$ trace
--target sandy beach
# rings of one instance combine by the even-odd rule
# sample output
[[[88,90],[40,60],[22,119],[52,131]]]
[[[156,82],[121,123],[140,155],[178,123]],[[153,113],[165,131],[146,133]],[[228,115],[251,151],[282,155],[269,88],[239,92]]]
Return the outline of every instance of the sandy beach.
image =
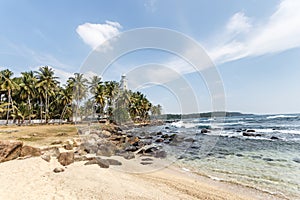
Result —
[[[267,194],[253,189],[231,184],[216,181],[187,172],[173,166],[149,173],[143,173],[137,174],[123,172],[122,167],[131,166],[133,161],[120,160],[125,164],[121,166],[112,166],[107,169],[100,168],[98,165],[91,165],[85,166],[83,162],[76,162],[66,167],[64,172],[58,173],[53,172],[53,168],[61,166],[56,159],[52,159],[49,163],[38,157],[20,160],[16,160],[5,162],[0,164],[0,199],[78,199],[173,199],[269,199],[278,199]]]

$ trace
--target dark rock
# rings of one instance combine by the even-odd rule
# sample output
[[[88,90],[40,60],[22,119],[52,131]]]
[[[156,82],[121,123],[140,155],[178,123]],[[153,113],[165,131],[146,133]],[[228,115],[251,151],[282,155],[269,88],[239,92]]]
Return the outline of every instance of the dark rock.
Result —
[[[84,156],[74,155],[74,161],[78,162],[79,161],[86,161],[91,160],[95,157],[88,157]]]
[[[58,167],[54,169],[53,172],[57,173],[64,172],[64,168]]]
[[[51,158],[52,157],[48,154],[45,154],[41,156],[42,159],[48,162],[50,162]]]
[[[170,127],[165,127],[165,129],[170,129]]]
[[[280,139],[279,138],[275,136],[273,136],[269,139],[276,140]]]
[[[210,131],[209,130],[204,128],[204,129],[201,130],[201,133],[209,133]]]
[[[236,154],[237,157],[243,157],[243,155],[241,154]]]
[[[145,161],[153,161],[153,159],[151,158],[143,158],[140,160]]]
[[[166,139],[169,138],[169,135],[167,134],[165,134],[160,137]]]
[[[154,157],[159,158],[166,158],[167,157],[167,153],[166,152],[162,150],[163,151],[157,151],[154,153]]]
[[[268,161],[273,161],[273,159],[269,158],[263,158],[263,160]]]
[[[73,148],[73,144],[69,141],[68,140],[64,146],[63,145],[64,149],[68,150],[72,150]]]
[[[122,163],[120,161],[112,159],[106,159],[107,162],[108,160],[109,165],[122,165]]]
[[[113,155],[115,155],[115,153],[117,149],[117,148],[114,144],[110,143],[104,143],[103,145],[103,143],[98,147],[98,151],[97,149],[96,155],[101,156],[105,156],[109,157]]]
[[[16,141],[0,141],[0,162],[3,162],[15,159],[19,157],[20,156],[23,144],[22,142]]]
[[[250,132],[243,132],[243,136],[253,137],[257,137],[262,135],[261,134],[257,134]]]
[[[89,161],[84,164],[85,165],[89,165],[96,164],[98,165],[102,168],[109,168],[109,162],[107,160],[99,158],[94,158],[94,159]]]
[[[248,133],[252,133],[256,131],[252,129],[248,129],[246,132]]]
[[[132,151],[132,152],[137,150],[137,147],[135,146],[129,146],[125,148],[125,151]]]
[[[157,132],[156,134],[157,136],[162,135],[162,132]]]
[[[149,165],[154,163],[151,162],[140,162],[140,164],[145,165]]]
[[[155,140],[156,143],[160,143],[164,141],[164,139],[160,138],[159,138]]]
[[[183,140],[186,142],[194,142],[196,141],[192,138],[188,138]]]
[[[58,161],[61,165],[65,166],[70,164],[74,162],[74,152],[62,152],[64,153],[60,153],[60,155],[58,157]]]
[[[297,163],[300,163],[300,158],[294,158],[293,161]]]
[[[41,152],[40,148],[36,148],[31,146],[23,146],[21,152],[20,156],[23,157],[30,157],[41,156]]]
[[[261,156],[251,156],[252,158],[257,159],[261,159]]]

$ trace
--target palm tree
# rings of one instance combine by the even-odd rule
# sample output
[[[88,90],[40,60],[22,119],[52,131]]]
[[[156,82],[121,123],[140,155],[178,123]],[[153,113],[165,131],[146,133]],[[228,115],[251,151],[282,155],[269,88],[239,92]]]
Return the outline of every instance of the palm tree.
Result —
[[[97,76],[93,76],[89,82],[88,81],[90,93],[94,95],[98,86],[98,85],[102,83],[101,81],[101,77]]]
[[[57,87],[59,83],[56,79],[58,79],[58,77],[56,77],[55,78],[53,69],[48,67],[49,66],[39,67],[39,71],[36,71],[37,74],[36,79],[37,77],[37,82],[36,86],[38,89],[39,94],[40,92],[40,99],[41,109],[42,109],[43,100],[44,98],[45,110],[45,119],[47,124],[48,122],[50,98],[50,97],[55,94],[55,90]],[[41,112],[41,119],[42,117],[42,110]]]
[[[36,93],[35,87],[37,80],[35,76],[33,71],[28,71],[30,72],[22,72],[21,75],[20,91],[19,96],[22,100],[26,100],[27,102],[27,108],[29,124],[31,124],[32,110],[32,100],[34,97]]]
[[[105,84],[105,94],[107,101],[107,109],[109,118],[112,120],[113,110],[113,105],[116,97],[119,91],[119,83],[115,81],[107,81],[103,84]]]
[[[60,119],[61,121],[66,113],[69,114],[66,116],[70,116],[71,112],[70,108],[69,110],[71,103],[72,105],[73,97],[73,91],[72,89],[74,88],[70,88],[66,86],[66,87],[61,89],[59,93],[59,95],[60,103],[63,107],[62,111],[60,115]]]
[[[7,105],[7,109],[6,124],[8,124],[8,120],[10,115],[10,105],[12,108],[13,113],[14,111],[14,106],[13,102],[12,95],[13,90],[20,88],[19,87],[14,81],[11,77],[12,77],[13,73],[13,72],[8,69],[6,69],[0,72],[1,78],[1,87],[0,85],[1,91],[6,91],[7,93],[7,100],[8,104]]]
[[[73,88],[73,97],[76,102],[75,115],[75,121],[77,120],[79,108],[79,105],[82,99],[86,98],[87,92],[87,84],[88,80],[85,78],[84,78],[83,74],[78,73],[74,73],[74,77],[70,77],[67,82],[69,88]]]
[[[99,115],[100,113],[100,117],[103,113],[104,114],[105,103],[106,101],[105,86],[101,83],[99,84],[98,84],[96,89],[95,92],[94,97],[93,97],[97,105],[98,110],[97,108]],[[97,111],[96,112],[97,114]]]

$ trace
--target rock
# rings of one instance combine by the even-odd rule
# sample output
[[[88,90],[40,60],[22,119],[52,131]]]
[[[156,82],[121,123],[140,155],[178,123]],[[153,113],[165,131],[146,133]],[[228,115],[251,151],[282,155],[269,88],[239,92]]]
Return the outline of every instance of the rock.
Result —
[[[154,157],[159,158],[166,158],[167,157],[167,153],[164,151],[157,151],[154,153]]]
[[[117,149],[115,145],[111,143],[107,143],[103,144],[100,144],[96,153],[96,155],[101,156],[105,156],[109,157],[113,155],[115,155],[115,153],[116,149]]]
[[[21,152],[20,156],[23,157],[30,157],[41,156],[41,152],[40,148],[36,148],[31,146],[23,146],[21,150]]]
[[[273,136],[269,139],[276,140],[280,139],[279,138],[275,136]]]
[[[54,169],[53,172],[57,173],[64,172],[64,168],[58,167]]]
[[[188,138],[183,140],[186,142],[195,142],[195,139],[191,138]]]
[[[48,162],[50,162],[51,158],[52,157],[48,154],[43,154],[41,157],[42,159]]]
[[[246,132],[248,133],[252,133],[256,131],[252,129],[248,129]]]
[[[69,135],[68,134],[64,132],[60,132],[62,133],[58,133],[56,136],[60,137],[65,136]]]
[[[57,158],[60,154],[59,148],[57,147],[51,147],[43,149],[42,148],[42,153],[48,152],[46,153],[49,154],[49,155]]]
[[[169,135],[167,134],[165,134],[160,137],[166,139],[169,138]]]
[[[243,136],[254,137],[261,136],[261,134],[255,134],[251,132],[243,132]]]
[[[97,164],[102,168],[109,168],[109,162],[106,160],[99,158],[94,158],[94,159],[89,161],[84,164],[84,165],[88,165]]]
[[[125,148],[125,151],[132,151],[132,152],[137,150],[137,147],[135,146],[129,146]]]
[[[132,152],[128,152],[124,151],[122,152],[117,152],[116,155],[119,156],[120,156],[128,160],[133,159],[135,158],[135,154]]]
[[[243,155],[241,154],[236,154],[237,157],[243,157]]]
[[[86,161],[94,159],[92,158],[94,157],[88,157],[84,156],[74,155],[74,161]]]
[[[69,141],[68,140],[64,146],[63,145],[64,149],[68,150],[72,150],[73,148],[73,144]]]
[[[65,166],[70,164],[74,162],[74,152],[62,152],[64,153],[60,153],[60,155],[58,157],[58,161],[61,165]]]
[[[268,161],[273,161],[273,159],[269,158],[263,158],[263,160]]]
[[[110,132],[106,130],[102,130],[102,132],[101,132],[103,136],[108,137],[110,137],[112,135],[111,132]]]
[[[145,161],[153,161],[153,159],[151,158],[143,158],[140,160]]]
[[[19,157],[20,156],[23,144],[22,142],[16,141],[0,141],[0,162],[3,162],[15,159]]]
[[[153,163],[151,162],[140,162],[140,164],[144,165],[148,165]]]
[[[60,140],[55,140],[57,141],[53,141],[50,145],[56,145],[64,143]]]
[[[122,163],[120,161],[112,159],[106,159],[104,160],[108,161],[109,165],[122,165]]]
[[[157,136],[162,135],[162,132],[157,132],[156,134]]]
[[[210,131],[209,130],[204,128],[204,129],[201,130],[201,133],[209,133]]]
[[[297,163],[300,163],[300,158],[294,158],[293,161]]]
[[[156,143],[160,143],[164,141],[164,139],[160,138],[159,138],[155,140]]]

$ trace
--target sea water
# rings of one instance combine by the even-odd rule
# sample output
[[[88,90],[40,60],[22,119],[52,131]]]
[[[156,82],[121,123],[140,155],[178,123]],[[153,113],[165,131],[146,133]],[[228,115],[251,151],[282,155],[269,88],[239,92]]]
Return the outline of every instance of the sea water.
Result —
[[[207,176],[214,179],[236,183],[251,187],[290,199],[300,199],[300,115],[295,114],[291,115],[243,115],[235,117],[226,117],[222,121],[209,118],[189,119],[182,120],[158,127],[148,131],[161,131],[165,134],[176,134],[181,140],[173,144],[165,145],[164,149],[168,152],[169,158],[173,159],[175,163],[194,172]],[[245,136],[244,132],[255,134],[252,136]],[[203,128],[210,130],[206,133],[203,133]]]

